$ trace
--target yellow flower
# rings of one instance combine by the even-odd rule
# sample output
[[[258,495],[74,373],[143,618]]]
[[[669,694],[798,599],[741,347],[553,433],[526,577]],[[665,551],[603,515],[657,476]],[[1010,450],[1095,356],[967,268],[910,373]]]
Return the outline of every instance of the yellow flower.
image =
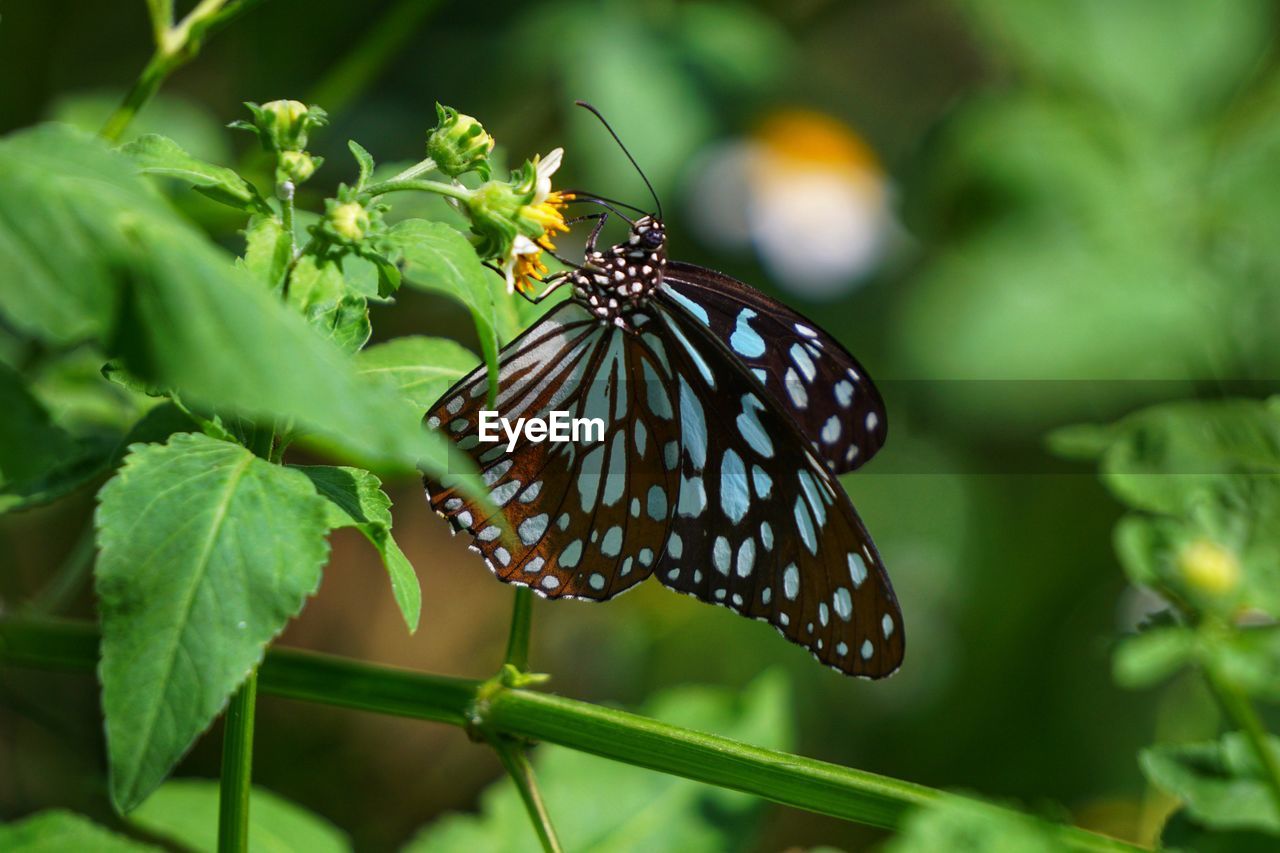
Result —
[[[1186,545],[1178,554],[1177,565],[1185,581],[1198,592],[1216,597],[1231,592],[1237,588],[1241,580],[1241,568],[1239,560],[1234,552],[1212,540],[1201,538]]]
[[[544,158],[535,156],[522,187],[531,194],[528,201],[519,208],[515,216],[517,232],[501,265],[510,293],[530,294],[537,289],[537,282],[547,274],[548,269],[542,258],[542,252],[554,252],[555,246],[552,240],[555,234],[569,231],[564,215],[564,210],[573,195],[551,190],[551,177],[560,167],[564,150],[557,147]]]

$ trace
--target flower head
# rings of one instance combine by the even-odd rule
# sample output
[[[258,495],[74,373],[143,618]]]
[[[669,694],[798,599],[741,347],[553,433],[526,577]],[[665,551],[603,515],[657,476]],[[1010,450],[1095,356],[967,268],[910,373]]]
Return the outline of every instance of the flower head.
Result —
[[[314,105],[309,106],[295,100],[276,100],[261,105],[251,102],[245,104],[254,117],[252,122],[238,121],[232,123],[232,127],[250,130],[257,134],[264,149],[270,152],[304,151],[307,145],[309,131],[328,124],[328,115],[322,108]]]
[[[1211,597],[1223,596],[1235,590],[1240,584],[1242,575],[1240,561],[1235,553],[1217,542],[1206,538],[1201,538],[1186,544],[1177,555],[1177,566],[1185,582],[1195,591]]]
[[[454,109],[437,103],[438,125],[427,135],[426,152],[440,172],[450,177],[455,177],[471,171],[476,171],[487,181],[490,176],[489,156],[496,142],[474,117],[460,113]]]
[[[552,190],[551,178],[561,164],[563,149],[557,148],[544,158],[536,157],[514,172],[508,182],[490,181],[476,189],[465,203],[477,241],[477,251],[482,257],[496,260],[506,279],[509,292],[529,293],[535,289],[534,281],[546,273],[547,269],[540,257],[544,251],[555,251],[552,239],[557,232],[569,231],[562,211],[572,196]]]
[[[358,254],[376,250],[378,242],[385,232],[384,214],[387,209],[386,205],[361,199],[352,188],[341,184],[336,197],[325,200],[325,215],[313,228],[312,233],[326,245],[353,250]]]

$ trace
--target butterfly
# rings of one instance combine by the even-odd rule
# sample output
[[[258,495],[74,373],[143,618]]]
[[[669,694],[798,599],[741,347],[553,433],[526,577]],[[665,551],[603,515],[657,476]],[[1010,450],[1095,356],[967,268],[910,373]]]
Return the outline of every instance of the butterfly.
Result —
[[[595,247],[605,213],[588,240],[583,264],[564,274],[573,294],[500,351],[494,412],[511,423],[556,412],[604,421],[604,435],[581,441],[481,440],[480,415],[489,407],[487,370],[481,366],[454,385],[428,412],[428,425],[443,430],[478,466],[501,520],[455,488],[428,478],[425,485],[432,508],[473,539],[472,547],[501,581],[528,587],[545,598],[608,600],[652,576],[668,588],[768,623],[825,664],[848,675],[877,678],[894,673],[904,657],[902,614],[878,552],[836,477],[870,460],[885,441],[887,422],[882,398],[855,357],[816,324],[743,282],[708,269],[669,260],[660,212],[636,218],[623,242],[602,251]]]

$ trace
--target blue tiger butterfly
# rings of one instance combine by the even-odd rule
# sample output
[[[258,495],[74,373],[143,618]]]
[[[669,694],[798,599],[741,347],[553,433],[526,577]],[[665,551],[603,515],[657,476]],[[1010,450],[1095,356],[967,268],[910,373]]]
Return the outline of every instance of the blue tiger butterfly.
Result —
[[[883,401],[858,361],[818,325],[742,282],[705,268],[669,260],[660,212],[636,218],[625,241],[601,252],[595,245],[605,212],[588,241],[583,264],[563,274],[573,294],[500,351],[495,412],[511,421],[565,410],[576,418],[600,417],[607,423],[603,440],[574,442],[483,442],[478,418],[487,405],[487,371],[481,366],[454,385],[429,411],[428,424],[441,429],[476,463],[509,531],[459,491],[429,479],[426,486],[432,508],[475,539],[472,546],[498,578],[549,598],[610,599],[653,575],[662,585],[773,625],[787,639],[809,649],[819,661],[849,675],[879,679],[896,671],[905,651],[901,613],[878,551],[835,476],[861,466],[884,444],[887,424]],[[619,213],[605,199],[587,197]]]

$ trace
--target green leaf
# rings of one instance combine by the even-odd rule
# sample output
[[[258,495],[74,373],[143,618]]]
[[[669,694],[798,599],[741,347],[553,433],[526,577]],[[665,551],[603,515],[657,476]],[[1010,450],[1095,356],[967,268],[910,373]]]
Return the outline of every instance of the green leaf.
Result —
[[[345,352],[352,353],[358,351],[367,341],[371,333],[371,328],[366,297],[348,286],[341,266],[331,261],[323,261],[311,256],[303,256],[296,264],[289,278],[288,302],[300,311],[308,321]]]
[[[225,121],[202,103],[162,91],[155,94],[140,110],[123,134],[121,141],[126,142],[151,133],[162,134],[171,138],[192,155],[208,162],[231,162],[234,155],[226,133]],[[86,134],[96,134],[119,105],[126,94],[124,90],[99,89],[92,91],[73,92],[54,101],[47,115],[50,121],[69,125]]]
[[[1234,629],[1220,636],[1214,636],[1201,652],[1207,663],[1219,677],[1251,695],[1271,701],[1280,700],[1280,626],[1260,626]]]
[[[1180,809],[1167,820],[1160,836],[1160,849],[1171,851],[1193,851],[1197,853],[1273,853],[1277,840],[1272,836],[1259,832],[1245,830],[1227,831],[1209,829],[1193,820],[1187,813],[1186,809]]]
[[[1255,756],[1246,738],[1241,733],[1227,733],[1219,741],[1191,744],[1162,744],[1144,750],[1140,755],[1140,766],[1151,783],[1184,801],[1187,814],[1196,821],[1208,827],[1229,830],[1260,830],[1280,836],[1280,813]],[[1268,743],[1280,756],[1280,739],[1270,735]]]
[[[394,597],[411,633],[416,632],[419,622],[421,607],[421,589],[414,569],[391,535],[392,517],[390,512],[391,500],[381,488],[381,481],[370,472],[355,468],[324,466],[294,466],[312,480],[318,493],[329,500],[328,525],[333,529],[351,526],[360,530],[378,551],[388,572]]]
[[[460,301],[472,314],[489,374],[490,394],[496,394],[497,382],[498,319],[491,287],[493,273],[483,266],[467,239],[455,229],[442,223],[419,220],[408,220],[394,225],[388,238],[402,252],[405,281],[419,289],[447,295]]]
[[[1157,513],[1183,514],[1200,502],[1221,500],[1245,504],[1265,497],[1269,504],[1280,490],[1280,415],[1264,402],[1251,400],[1189,401],[1150,407],[1123,419],[1111,429],[1115,437],[1100,458],[1105,483],[1121,500],[1134,507]]]
[[[45,409],[30,392],[20,375],[4,364],[0,364],[0,434],[0,483],[9,484],[38,477],[57,465],[63,458],[74,452],[75,444],[71,436],[64,430],[54,425]]]
[[[375,345],[360,352],[357,357],[357,367],[361,374],[389,381],[423,414],[456,382],[476,367],[477,359],[473,353],[452,340],[422,336],[406,336]]]
[[[533,762],[540,789],[565,850],[651,850],[718,851],[746,848],[754,828],[752,820],[761,803],[747,795],[608,761],[559,747],[544,745],[534,749]],[[737,696],[728,691],[708,688],[679,688],[653,697],[644,712],[659,719],[773,748],[788,748],[792,740],[793,724],[788,704],[789,689],[784,678],[777,672],[763,674]],[[405,853],[486,850],[537,851],[538,847],[517,792],[506,779],[482,794],[480,815],[449,815],[428,826],[405,849]]]
[[[885,853],[933,853],[937,851],[981,851],[985,853],[1060,853],[1072,849],[1057,839],[1033,819],[977,801],[947,798],[913,812],[907,818],[900,832],[884,847]]]
[[[123,145],[120,150],[135,162],[141,173],[181,180],[214,200],[245,211],[270,214],[270,208],[254,187],[232,169],[208,163],[190,155],[170,138],[149,133]]]
[[[1117,650],[1113,662],[1113,673],[1116,681],[1122,686],[1133,689],[1149,687],[1167,678],[1188,662],[1194,653],[1195,635],[1191,630],[1183,627],[1165,627],[1149,630],[1126,639]]]
[[[355,188],[356,193],[363,190],[374,170],[375,164],[372,155],[362,146],[354,140],[348,140],[348,146],[357,162],[359,173]]]
[[[213,853],[218,850],[219,786],[217,781],[185,779],[167,782],[128,816],[129,822],[150,835],[170,841],[197,853]],[[263,788],[256,786],[251,790],[248,828],[249,850],[270,853],[293,851],[300,853],[340,853],[352,849],[348,837],[328,821]]]
[[[288,266],[292,259],[293,243],[292,237],[273,214],[261,214],[251,217],[244,233],[246,243],[244,257],[239,262],[247,271],[274,291],[281,286]]]
[[[242,270],[236,270],[226,254],[184,223],[121,155],[97,140],[59,127],[39,127],[0,140],[0,309],[19,330],[53,344],[92,338],[142,380],[178,390],[183,400],[209,410],[258,420],[296,423],[308,440],[372,468],[403,471],[418,465],[437,474],[475,470],[443,437],[422,427],[418,414],[389,388],[381,389],[355,375],[354,363]],[[464,475],[469,493],[480,497],[486,490]]]
[[[0,513],[24,509],[50,502],[83,484],[103,470],[114,445],[114,439],[108,435],[94,435],[79,439],[52,422],[47,412],[18,375],[5,365],[0,364],[0,456]]]
[[[262,658],[265,648],[316,589],[328,551],[326,538],[328,505],[303,474],[262,461],[240,446],[195,434],[178,434],[163,445],[135,446],[114,478],[101,490],[96,520],[100,553],[95,572],[102,626],[101,676],[113,802],[122,813],[132,810],[156,788]]]
[[[138,853],[142,851],[160,851],[160,848],[131,839],[103,828],[84,816],[63,810],[46,810],[19,821],[0,825],[0,849],[10,853],[63,853],[67,851],[92,851],[96,853]]]

